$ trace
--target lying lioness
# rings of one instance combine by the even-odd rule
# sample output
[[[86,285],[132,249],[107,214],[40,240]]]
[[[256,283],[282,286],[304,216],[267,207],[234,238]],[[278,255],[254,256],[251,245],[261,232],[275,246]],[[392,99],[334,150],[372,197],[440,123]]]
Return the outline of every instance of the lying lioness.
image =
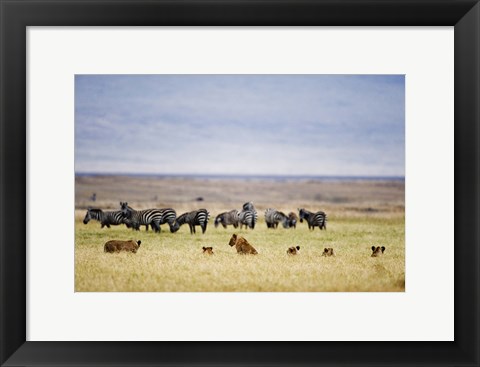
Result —
[[[288,248],[287,253],[287,254],[292,255],[296,255],[298,252],[299,254],[300,246],[295,246],[297,247],[292,247]]]
[[[140,247],[141,242],[140,240],[136,242],[132,240],[127,241],[115,240],[111,240],[107,242],[106,242],[104,246],[104,252],[112,253],[116,252],[125,251],[129,252],[136,253],[139,247]]]

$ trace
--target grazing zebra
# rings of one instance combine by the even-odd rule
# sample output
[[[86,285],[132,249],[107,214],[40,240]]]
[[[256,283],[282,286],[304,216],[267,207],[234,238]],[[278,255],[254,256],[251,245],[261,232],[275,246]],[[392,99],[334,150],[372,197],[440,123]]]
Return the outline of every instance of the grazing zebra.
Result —
[[[257,212],[252,202],[248,202],[244,204],[243,205],[243,209],[239,214],[240,228],[242,228],[244,224],[246,228],[249,228],[254,229],[258,217]]]
[[[84,224],[87,224],[91,220],[96,220],[101,222],[101,228],[105,227],[110,228],[110,225],[116,225],[125,224],[123,214],[121,211],[105,211],[105,212],[100,209],[96,208],[92,208],[88,207],[86,215],[83,221]]]
[[[124,218],[124,221],[127,227],[127,228],[131,228],[134,230],[138,230],[140,229],[140,225],[139,224],[137,229],[133,224],[132,221],[127,218],[127,215],[129,214],[124,213],[121,209],[122,214]],[[127,204],[127,209],[131,211],[135,211],[136,210],[129,206],[128,207],[128,203],[124,203]],[[147,231],[149,230],[149,226],[147,223],[145,226]],[[122,209],[122,204],[125,204],[121,202],[121,207]]]
[[[128,218],[127,219],[128,214],[123,214],[127,228],[131,228],[134,230],[138,230],[140,229],[140,225],[139,224],[137,229]],[[127,204],[127,209],[130,211],[134,211],[136,210],[129,206],[128,207],[128,203],[124,203]],[[145,224],[146,230],[147,232],[149,229],[149,225],[147,224]],[[121,208],[123,203],[121,201]]]
[[[283,227],[285,228],[289,228],[289,218],[282,212],[275,210],[277,209],[268,208],[265,212],[265,221],[267,225],[267,228],[277,228],[279,222],[282,222]]]
[[[294,212],[290,212],[288,215],[289,228],[290,227],[296,228],[296,224],[298,221],[298,217]]]
[[[123,213],[125,222],[136,230],[139,230],[141,225],[146,225],[148,230],[148,225],[151,225],[155,232],[160,232],[161,230],[160,225],[163,224],[168,223],[170,228],[171,233],[176,231],[175,227],[176,211],[170,208],[160,209],[149,209],[137,211],[130,207],[129,207],[127,202],[120,202],[122,214]]]
[[[249,210],[255,212],[256,212],[255,208],[252,202],[248,202],[243,204],[243,209],[244,211]]]
[[[168,224],[169,226],[170,232],[173,233],[177,231],[179,227],[175,222],[177,215],[175,210],[171,208],[163,208],[161,209],[157,209],[161,215],[161,216],[157,224],[159,229],[158,232],[161,232],[160,225],[164,224]]]
[[[303,218],[307,221],[309,229],[313,231],[315,226],[318,226],[320,230],[325,229],[326,231],[326,225],[327,217],[324,211],[319,211],[315,213],[310,212],[302,208],[303,209],[298,209],[299,211],[300,222],[303,222]]]
[[[257,219],[257,213],[249,210],[245,210],[247,211],[240,211],[239,216],[240,228],[242,228],[244,224],[246,228],[249,228],[254,229]]]
[[[192,234],[196,233],[195,228],[196,225],[200,225],[203,234],[206,231],[209,218],[209,213],[205,208],[185,213],[176,218],[176,222],[179,227],[187,222],[190,228],[190,233]]]
[[[225,228],[227,228],[227,225],[233,225],[235,229],[236,228],[238,227],[239,223],[239,214],[238,210],[235,210],[235,209],[228,212],[224,212],[219,214],[216,218],[214,224],[216,228],[220,224]]]
[[[161,230],[157,225],[158,221],[161,216],[156,209],[150,209],[138,211],[130,207],[127,202],[120,202],[122,215],[126,224],[131,227],[135,230],[139,230],[141,225],[145,225],[147,231],[150,224],[157,233]]]

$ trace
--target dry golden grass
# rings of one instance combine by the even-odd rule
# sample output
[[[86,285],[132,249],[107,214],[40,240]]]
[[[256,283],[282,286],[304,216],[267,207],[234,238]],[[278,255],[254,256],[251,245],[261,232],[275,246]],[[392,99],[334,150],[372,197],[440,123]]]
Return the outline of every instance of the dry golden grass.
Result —
[[[75,276],[75,291],[166,291],[170,292],[215,291],[271,291],[305,292],[316,291],[405,291],[404,221],[403,217],[383,219],[372,216],[364,218],[339,219],[329,223],[327,231],[309,231],[304,223],[298,225],[296,229],[268,229],[262,220],[254,230],[240,230],[217,228],[210,224],[205,234],[190,235],[187,225],[174,234],[168,232],[167,227],[160,234],[145,231],[135,232],[124,227],[100,228],[99,222],[94,222],[84,225],[80,221],[76,221]],[[137,254],[108,254],[103,252],[103,244],[109,239],[140,239],[142,244]],[[234,232],[246,238],[258,251],[259,255],[239,255],[227,243]],[[385,255],[380,258],[370,258],[372,244],[386,246]],[[286,255],[287,248],[298,244],[301,248],[299,256]],[[321,256],[324,247],[333,247],[337,256],[327,258]],[[213,246],[215,254],[211,256],[202,254],[202,246]]]
[[[258,292],[351,292],[379,291],[384,292],[405,291],[405,263],[404,188],[403,182],[384,182],[318,183],[316,187],[312,182],[294,183],[289,182],[277,183],[257,181],[253,182],[226,183],[207,180],[199,182],[186,180],[180,186],[179,179],[97,178],[84,177],[76,181],[77,208],[75,218],[75,290],[79,292]],[[118,202],[126,200],[135,208],[158,207],[174,207],[178,214],[203,207],[210,211],[211,218],[205,235],[198,226],[197,235],[190,235],[187,224],[174,234],[170,233],[167,225],[162,225],[162,233],[130,230],[123,226],[100,229],[100,224],[93,221],[85,225],[81,222],[85,213],[84,207],[92,204],[87,198],[93,192],[97,192],[98,201],[94,204],[104,209],[111,208],[118,209]],[[296,229],[268,229],[264,222],[263,212],[269,206],[288,213],[302,207],[313,210],[325,210],[328,215],[327,230],[308,231],[306,223],[298,223]],[[241,207],[248,197],[254,201],[259,212],[259,222],[254,230],[214,227],[215,216],[223,211]],[[143,241],[137,254],[126,253],[110,254],[102,252],[104,243],[112,239]],[[239,255],[227,244],[233,232],[243,236],[257,249],[259,255]],[[371,245],[386,246],[384,257],[371,258]],[[334,247],[336,257],[321,257],[324,247]],[[287,247],[301,246],[300,254],[293,256],[286,255]],[[202,246],[212,246],[215,254],[211,256],[202,253]],[[237,198],[235,203],[222,197],[227,194]],[[311,196],[320,193],[327,199],[317,200]],[[205,201],[199,202],[192,200],[198,196],[205,196]],[[152,201],[153,194],[159,197]]]

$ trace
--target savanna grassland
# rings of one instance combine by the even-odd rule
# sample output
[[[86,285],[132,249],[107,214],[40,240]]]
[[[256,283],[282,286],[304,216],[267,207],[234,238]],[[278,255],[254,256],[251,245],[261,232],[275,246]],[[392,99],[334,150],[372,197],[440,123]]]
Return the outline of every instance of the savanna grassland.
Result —
[[[120,176],[78,176],[76,181],[75,244],[75,291],[80,292],[145,292],[257,292],[359,292],[377,291],[384,292],[401,292],[405,290],[405,230],[404,181],[267,180],[167,178]],[[190,235],[188,225],[183,225],[177,233],[170,233],[167,225],[162,225],[162,233],[146,232],[144,225],[139,232],[122,226],[100,229],[100,222],[92,221],[85,226],[82,221],[88,206],[98,207],[104,210],[119,210],[119,201],[126,201],[136,209],[172,207],[180,214],[203,207],[210,211],[210,221],[205,235],[198,226],[196,235]],[[264,210],[270,206],[287,213],[303,207],[312,211],[324,210],[328,215],[327,230],[309,231],[306,223],[297,223],[297,228],[285,229],[280,225],[277,229],[268,229],[264,220]],[[240,208],[245,201],[253,201],[259,214],[255,229],[214,228],[215,216],[224,211]],[[137,254],[126,253],[112,254],[103,253],[103,244],[112,239],[143,241]],[[227,244],[233,232],[244,237],[258,250],[259,255],[239,255]],[[386,247],[385,254],[378,258],[371,258],[371,245]],[[334,247],[335,257],[321,257],[324,247]],[[286,254],[287,247],[301,246],[299,255],[291,256]],[[215,254],[211,256],[202,254],[202,246],[212,246]],[[98,199],[93,203],[89,198],[95,192]]]

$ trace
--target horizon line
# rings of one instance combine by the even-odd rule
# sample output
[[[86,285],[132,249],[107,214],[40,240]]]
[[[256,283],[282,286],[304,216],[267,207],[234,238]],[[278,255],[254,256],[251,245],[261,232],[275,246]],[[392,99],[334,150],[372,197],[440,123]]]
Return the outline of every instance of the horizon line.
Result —
[[[201,177],[244,178],[337,178],[368,179],[382,178],[385,179],[405,179],[405,175],[344,175],[322,174],[241,174],[219,173],[146,173],[124,172],[77,172],[76,170],[75,175],[90,176],[145,176],[176,177]]]

